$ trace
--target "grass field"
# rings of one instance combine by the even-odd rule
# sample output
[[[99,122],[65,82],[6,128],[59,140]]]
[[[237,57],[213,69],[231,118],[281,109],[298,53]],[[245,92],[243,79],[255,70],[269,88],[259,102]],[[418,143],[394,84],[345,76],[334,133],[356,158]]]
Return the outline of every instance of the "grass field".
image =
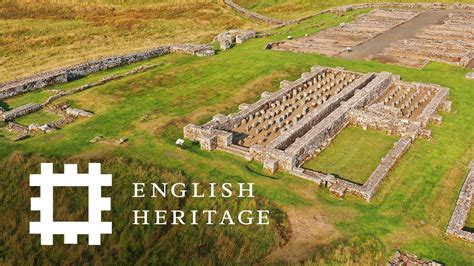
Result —
[[[371,3],[380,2],[382,1],[368,0],[335,0],[323,1],[301,0],[235,0],[235,2],[244,7],[253,11],[272,17],[284,19],[293,19],[311,15],[317,12],[331,7],[354,4]],[[430,1],[428,0],[390,0],[382,2],[391,2],[404,3],[423,2],[427,3],[431,2],[452,3],[460,2],[463,3],[474,3],[472,0],[464,0],[462,1],[450,0]]]
[[[322,153],[306,162],[302,167],[326,173],[332,174],[341,178],[363,185],[368,178],[376,168],[380,161],[390,150],[399,137],[395,136],[390,136],[383,132],[372,130],[365,131],[359,127],[349,127],[342,130],[341,132]]]
[[[218,1],[206,0],[185,0],[175,1],[171,0],[137,1],[92,0],[84,1],[52,0],[40,1],[8,0],[0,2],[0,82],[39,72],[83,62],[105,56],[128,53],[166,44],[191,42],[200,43],[210,42],[221,31],[233,28],[256,28],[267,27],[237,15]]]
[[[31,124],[35,123],[41,125],[46,124],[52,122],[61,118],[61,117],[55,114],[46,111],[40,110],[40,111],[29,114],[21,117],[17,119],[15,119],[15,122],[28,126]]]
[[[421,70],[383,64],[372,61],[351,61],[310,54],[302,54],[264,50],[265,43],[283,39],[290,34],[296,37],[347,21],[364,11],[359,10],[344,16],[326,14],[275,31],[273,36],[254,40],[212,57],[202,58],[180,55],[171,55],[152,60],[163,63],[147,72],[132,76],[74,95],[67,99],[76,106],[94,111],[95,117],[78,121],[58,131],[15,143],[0,139],[0,158],[8,158],[18,150],[26,156],[35,155],[61,161],[71,157],[75,159],[105,156],[125,157],[164,171],[179,172],[191,179],[203,182],[255,182],[257,194],[286,212],[299,214],[288,218],[290,222],[304,218],[305,223],[291,222],[292,231],[305,230],[317,222],[320,234],[312,238],[314,249],[305,256],[309,263],[323,262],[363,264],[370,259],[383,265],[396,249],[452,265],[470,265],[474,259],[472,245],[444,234],[467,170],[467,165],[474,156],[473,82],[464,78],[467,70],[434,62]],[[430,126],[434,136],[431,141],[417,139],[410,150],[400,159],[370,204],[349,194],[343,201],[332,197],[329,192],[308,181],[283,173],[270,175],[261,171],[261,165],[221,151],[208,152],[200,150],[197,144],[187,143],[184,149],[177,148],[174,143],[177,138],[182,138],[182,128],[188,123],[204,123],[217,113],[231,114],[241,102],[254,102],[263,91],[276,91],[281,80],[293,80],[316,64],[327,66],[341,66],[355,72],[387,71],[400,75],[403,80],[436,83],[450,88],[450,98],[453,102],[453,112],[443,114],[443,124]],[[1,181],[2,191],[13,191],[0,196],[6,202],[0,209],[0,215],[5,216],[16,194],[26,201],[27,195],[21,193],[26,186],[14,175],[5,174]],[[245,251],[253,251],[247,262],[262,262],[270,250],[276,248],[277,239],[263,244],[247,245]],[[239,257],[237,253],[220,254],[215,247],[206,255],[218,257],[203,258],[203,262],[225,263]],[[89,143],[90,139],[99,135],[109,138],[128,137],[130,141],[124,146],[116,146],[105,143]],[[0,256],[11,253],[4,243],[18,240],[3,234],[6,239],[0,239]],[[22,213],[8,211],[8,221],[19,220],[22,224],[25,218]],[[109,255],[109,253],[98,254],[86,249],[86,254],[95,258]],[[136,232],[138,236],[130,242],[142,243],[143,232]],[[174,241],[164,248],[171,249],[182,244]],[[157,241],[148,231],[146,243]],[[358,132],[348,132],[348,139],[359,137]],[[132,256],[138,256],[140,248],[133,247]],[[256,240],[245,233],[245,243]],[[202,239],[212,244],[213,234]],[[120,175],[133,179],[134,172]],[[128,262],[130,258],[122,257],[119,262]],[[174,254],[165,253],[165,260]],[[71,85],[67,84],[56,87],[60,89]],[[26,177],[27,169],[19,174]]]

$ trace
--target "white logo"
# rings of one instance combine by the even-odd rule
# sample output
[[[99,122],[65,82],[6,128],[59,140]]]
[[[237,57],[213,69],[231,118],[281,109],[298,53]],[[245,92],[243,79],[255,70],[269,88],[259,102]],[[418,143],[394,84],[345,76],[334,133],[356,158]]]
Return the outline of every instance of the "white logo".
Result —
[[[31,198],[31,211],[40,211],[40,221],[30,222],[30,234],[41,234],[41,245],[53,245],[53,235],[64,235],[64,244],[77,244],[77,239],[78,235],[88,235],[88,239],[89,245],[100,245],[101,239],[101,234],[112,234],[112,222],[102,222],[101,217],[101,211],[111,211],[111,204],[110,197],[101,197],[101,187],[106,186],[112,186],[112,176],[109,174],[101,174],[101,167],[100,163],[89,163],[89,173],[83,174],[77,172],[77,164],[64,164],[64,174],[57,174],[53,173],[53,163],[41,163],[41,174],[30,174],[30,186],[36,186],[40,187],[40,197],[35,197]],[[62,222],[53,221],[53,191],[54,187],[88,187],[88,221]]]

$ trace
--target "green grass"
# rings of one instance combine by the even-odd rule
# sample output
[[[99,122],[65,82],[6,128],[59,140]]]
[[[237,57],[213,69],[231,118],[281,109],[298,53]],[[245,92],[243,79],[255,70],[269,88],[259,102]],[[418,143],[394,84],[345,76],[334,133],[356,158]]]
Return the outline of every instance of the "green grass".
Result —
[[[467,220],[465,224],[465,226],[470,232],[474,232],[474,202],[473,204],[472,202],[471,207]]]
[[[62,117],[52,113],[45,111],[41,110],[24,116],[14,120],[16,122],[23,125],[28,126],[33,123],[41,125],[46,124],[52,122],[61,118]]]
[[[300,34],[310,29],[314,31],[349,20],[352,17],[327,14],[296,25],[278,30],[273,36],[253,40],[210,58],[200,58],[189,56],[167,56],[160,58],[165,63],[147,72],[132,76],[74,95],[69,99],[77,106],[96,112],[94,117],[78,121],[61,130],[14,143],[0,139],[0,158],[7,158],[15,151],[43,156],[61,161],[69,157],[110,153],[114,156],[131,158],[169,171],[179,171],[188,177],[206,182],[254,182],[258,194],[286,210],[305,209],[337,230],[339,241],[364,244],[369,238],[368,256],[382,256],[386,262],[396,249],[453,265],[469,265],[474,259],[473,245],[444,234],[466,173],[467,165],[474,156],[473,82],[464,78],[467,70],[439,63],[430,64],[422,70],[382,64],[372,61],[353,61],[316,55],[263,50],[265,43],[283,39],[288,35]],[[230,114],[242,102],[254,102],[262,91],[277,91],[279,82],[284,79],[293,80],[316,64],[333,67],[340,66],[358,72],[388,71],[401,76],[402,80],[435,83],[450,88],[450,98],[453,102],[452,113],[443,113],[443,124],[430,126],[434,136],[431,141],[417,139],[409,150],[398,162],[370,203],[349,194],[343,201],[332,197],[329,192],[308,181],[283,173],[271,176],[255,170],[258,166],[239,157],[220,151],[207,152],[199,149],[199,145],[188,143],[185,149],[177,148],[173,141],[182,137],[182,127],[189,123],[205,122],[216,113]],[[88,141],[98,134],[106,138],[129,137],[127,146],[114,146],[103,143],[92,144]],[[338,250],[338,242],[321,244],[320,249]],[[336,252],[325,260],[339,262]],[[145,241],[156,241],[151,233]],[[179,245],[173,242],[167,248],[174,248]],[[214,256],[217,251],[213,249],[207,255]],[[151,118],[142,122],[143,115],[147,115]],[[108,250],[103,250],[104,256],[109,256]],[[363,252],[355,243],[357,252]],[[127,181],[136,180],[132,175]],[[25,187],[19,184],[17,190]]]
[[[306,162],[302,167],[325,173],[329,173],[339,177],[359,184],[363,184],[377,167],[381,160],[391,149],[399,137],[395,136],[390,136],[383,132],[372,130],[364,130],[359,127],[347,127],[341,131],[328,147],[323,152]]]
[[[39,173],[39,165],[46,160],[52,162],[48,159],[35,156],[29,158],[17,153],[1,163],[0,184],[2,188],[0,195],[2,202],[0,213],[3,221],[0,225],[0,263],[6,265],[19,263],[27,265],[32,264],[100,264],[109,265],[152,264],[183,265],[189,262],[190,254],[194,254],[193,261],[196,265],[222,265],[233,261],[245,265],[254,264],[272,248],[286,242],[289,228],[286,215],[275,205],[263,197],[249,198],[192,198],[189,193],[183,198],[168,197],[164,198],[132,198],[132,182],[181,183],[191,186],[191,182],[201,182],[203,193],[209,193],[209,186],[196,179],[191,178],[175,171],[168,171],[155,166],[121,158],[100,157],[69,160],[69,162],[79,164],[79,173],[87,173],[87,163],[91,160],[102,163],[102,172],[113,175],[113,188],[103,188],[102,195],[113,198],[112,210],[103,212],[102,220],[113,222],[113,234],[102,237],[101,247],[87,246],[87,237],[79,236],[79,245],[65,245],[59,236],[54,238],[54,247],[40,246],[40,235],[29,235],[27,228],[29,221],[39,220],[38,212],[31,212],[29,198],[35,196],[39,196],[39,189],[29,187],[28,174]],[[179,209],[184,211],[210,209],[218,211],[217,217],[222,216],[222,212],[227,209],[234,213],[247,209],[267,209],[271,211],[269,226],[246,225],[220,226],[206,226],[203,216],[198,217],[199,225],[191,225],[190,215],[186,219],[187,225],[173,226],[133,225],[132,209],[143,210],[172,210]],[[54,188],[54,197],[58,207],[54,210],[57,220],[87,219],[87,211],[81,206],[87,206],[87,193],[78,193],[76,188]],[[56,164],[55,171],[62,171],[62,164]],[[167,217],[168,224],[173,222]],[[154,221],[150,216],[150,224]]]
[[[30,103],[42,103],[47,100],[50,96],[54,95],[55,94],[46,90],[48,89],[39,89],[41,90],[37,90],[27,93],[18,95],[18,96],[11,98],[8,99],[3,102],[4,103],[0,102],[0,106],[2,106],[6,110],[10,110],[23,105]]]

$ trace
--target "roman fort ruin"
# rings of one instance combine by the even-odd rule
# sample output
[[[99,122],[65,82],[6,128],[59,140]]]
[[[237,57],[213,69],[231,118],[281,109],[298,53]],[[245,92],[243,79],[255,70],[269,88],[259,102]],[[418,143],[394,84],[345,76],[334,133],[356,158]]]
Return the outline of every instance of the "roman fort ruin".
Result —
[[[63,97],[75,94],[95,87],[100,86],[115,80],[147,71],[155,67],[155,65],[142,65],[122,74],[105,76],[98,81],[88,83],[72,89],[66,90],[48,90],[54,94],[47,98],[44,102],[38,103],[27,103],[10,110],[5,110],[0,106],[0,121],[7,122],[6,129],[14,134],[13,140],[16,141],[25,139],[33,135],[41,132],[45,133],[53,131],[73,122],[78,118],[83,117],[90,117],[94,114],[88,111],[70,107],[68,103],[56,103],[55,101]],[[123,55],[107,57],[92,61],[68,67],[2,83],[0,83],[0,100],[4,100],[12,98],[16,96],[58,84],[66,83],[89,75],[93,73],[157,57],[163,56],[170,53],[175,53],[193,55],[201,57],[215,55],[215,51],[210,45],[196,44],[177,44],[173,45],[159,47],[141,52]],[[42,125],[35,123],[29,125],[25,125],[15,122],[15,119],[39,111],[43,110],[59,117],[58,119],[47,124]]]
[[[431,139],[431,131],[426,127],[431,120],[439,124],[443,119],[437,114],[437,110],[451,111],[451,102],[447,100],[449,89],[432,84],[401,82],[400,77],[386,72],[365,74],[348,71],[341,68],[331,68],[315,66],[308,72],[304,73],[295,81],[281,81],[280,90],[274,93],[264,92],[261,99],[253,104],[240,104],[238,113],[227,115],[217,114],[209,122],[201,126],[191,124],[184,127],[184,135],[187,139],[199,142],[202,149],[210,151],[217,149],[229,152],[262,163],[264,168],[272,173],[282,170],[330,188],[331,192],[342,197],[345,192],[351,192],[369,201],[383,180],[395,163],[408,149],[415,138],[419,137]],[[360,185],[332,175],[303,168],[303,164],[326,148],[335,136],[348,125],[358,126],[375,129],[400,136],[390,152],[381,160],[380,164],[364,184]]]
[[[418,68],[422,68],[431,61],[443,62],[470,69],[474,67],[474,7],[470,5],[452,6],[444,5],[438,6],[433,4],[422,7],[421,6],[408,9],[410,5],[394,4],[397,8],[391,8],[375,9],[366,14],[361,15],[351,22],[343,24],[323,30],[318,33],[295,39],[275,42],[267,44],[267,48],[272,50],[323,54],[327,56],[337,56],[352,59],[374,59],[382,62]],[[376,7],[381,5],[373,4],[366,7]]]

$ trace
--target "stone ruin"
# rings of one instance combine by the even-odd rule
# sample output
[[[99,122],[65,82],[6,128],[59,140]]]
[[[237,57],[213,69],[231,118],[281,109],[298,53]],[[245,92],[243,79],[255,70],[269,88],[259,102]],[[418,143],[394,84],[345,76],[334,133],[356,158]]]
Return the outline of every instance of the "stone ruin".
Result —
[[[157,66],[155,65],[143,65],[121,74],[105,76],[100,81],[93,82],[65,91],[60,90],[56,91],[54,95],[50,96],[47,100],[42,103],[29,103],[18,107],[8,111],[0,110],[0,118],[4,121],[8,122],[14,126],[8,127],[6,128],[18,136],[14,140],[22,140],[29,136],[30,133],[41,131],[46,133],[52,131],[72,122],[78,117],[90,117],[94,114],[90,112],[75,108],[71,108],[60,104],[58,105],[52,105],[52,102],[62,97],[74,94],[124,77],[146,71]],[[43,109],[63,117],[59,120],[46,125],[31,124],[27,127],[13,122],[15,119],[31,113],[36,112]]]
[[[468,79],[474,80],[474,72],[470,72],[466,74],[465,78]]]
[[[220,49],[224,51],[230,49],[233,45],[237,44],[241,44],[248,40],[256,37],[256,31],[250,30],[239,30],[236,29],[227,31],[221,33],[215,37],[214,41],[219,43],[220,45]]]
[[[435,261],[430,260],[426,260],[418,258],[416,255],[411,254],[403,253],[399,251],[396,251],[394,255],[387,264],[387,266],[406,266],[410,265],[417,266],[439,266],[444,265]]]
[[[469,231],[465,230],[465,225],[468,218],[469,212],[473,202],[472,201],[474,193],[474,161],[471,161],[470,166],[470,170],[461,189],[456,205],[446,231],[446,235],[452,235],[459,238],[466,240],[470,242],[474,242],[474,233]]]
[[[261,99],[253,104],[240,104],[238,113],[227,115],[217,114],[209,122],[201,126],[189,124],[184,129],[184,137],[200,143],[202,149],[209,150],[219,149],[242,156],[248,160],[255,160],[262,163],[266,170],[274,172],[280,169],[330,188],[331,192],[341,197],[348,191],[369,200],[395,163],[410,146],[417,136],[428,138],[432,135],[426,127],[429,121],[441,122],[441,117],[435,113],[440,108],[450,111],[451,103],[446,100],[448,89],[430,84],[400,82],[399,76],[385,72],[364,74],[346,71],[341,68],[330,68],[315,66],[310,72],[304,73],[295,82],[285,81],[280,82],[281,89],[274,93],[264,92]],[[363,186],[333,176],[302,168],[304,162],[321,152],[340,131],[349,124],[382,130],[401,137]]]
[[[29,103],[27,104],[26,104],[16,108],[9,111],[4,112],[1,114],[1,118],[5,121],[10,121],[14,119],[37,111],[41,109],[42,105],[41,104],[33,103]]]
[[[316,34],[300,38],[269,44],[268,48],[275,50],[316,53],[323,54],[329,56],[336,56],[346,51],[347,47],[353,47],[369,40],[415,17],[420,13],[415,11],[395,10],[386,10],[378,9],[359,16],[353,21],[349,23],[343,23],[338,26],[329,28]]]
[[[423,68],[429,61],[437,61],[469,68],[474,67],[474,12],[451,12],[441,22],[430,26],[420,31],[412,38],[397,41],[391,44],[380,53],[372,57],[380,61],[418,68]]]
[[[93,61],[72,66],[23,78],[11,81],[0,83],[0,100],[10,98],[20,94],[56,84],[66,83],[81,77],[100,71],[153,58],[165,55],[171,53],[181,53],[199,56],[208,56],[216,54],[210,45],[200,44],[177,44],[175,45],[165,46],[151,49],[143,52],[108,57]]]

